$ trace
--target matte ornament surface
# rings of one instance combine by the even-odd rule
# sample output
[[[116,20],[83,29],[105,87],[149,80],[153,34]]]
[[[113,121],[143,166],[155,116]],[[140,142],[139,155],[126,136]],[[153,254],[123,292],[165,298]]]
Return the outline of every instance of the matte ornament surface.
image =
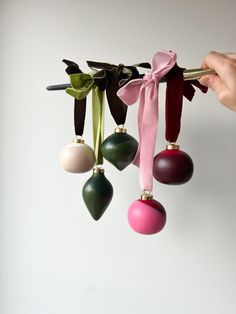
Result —
[[[123,170],[124,169],[134,160],[137,150],[138,146],[138,142],[135,139],[135,138],[126,133],[116,133],[115,131],[115,133],[111,135],[107,138],[104,141],[101,146],[101,149],[103,156],[119,170]]]
[[[143,200],[139,199],[132,203],[128,210],[128,221],[132,229],[138,233],[147,235],[154,234],[160,232],[164,228],[166,221],[166,213],[164,208],[158,201],[154,200]]]
[[[93,173],[93,174],[88,180],[85,184],[82,192],[84,201],[91,215],[94,219],[95,220],[99,220],[109,205],[113,195],[113,188],[111,184],[106,178],[104,174],[105,173]]]
[[[89,146],[83,143],[73,143],[68,145],[62,150],[62,151],[60,155],[60,163],[65,171],[67,171],[73,173],[82,173],[86,172],[90,170],[94,167],[95,161],[95,157],[93,149]]]
[[[153,175],[157,181],[166,184],[174,185],[183,184],[190,180],[193,174],[194,167],[193,162],[190,156],[184,152],[180,150],[170,149],[166,149],[157,154],[154,159],[153,168]]]

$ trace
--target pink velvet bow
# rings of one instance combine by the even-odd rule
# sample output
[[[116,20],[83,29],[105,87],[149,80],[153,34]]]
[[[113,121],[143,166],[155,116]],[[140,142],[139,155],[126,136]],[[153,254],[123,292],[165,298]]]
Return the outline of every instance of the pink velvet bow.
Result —
[[[127,105],[132,105],[139,99],[138,121],[139,141],[139,147],[134,163],[140,166],[140,182],[142,190],[151,192],[153,188],[153,159],[155,151],[156,138],[157,134],[158,108],[158,96],[159,82],[163,76],[165,76],[176,63],[176,53],[169,51],[159,51],[152,57],[151,70],[145,74],[145,76],[141,79],[136,79],[132,80],[118,90],[117,94],[122,101]]]

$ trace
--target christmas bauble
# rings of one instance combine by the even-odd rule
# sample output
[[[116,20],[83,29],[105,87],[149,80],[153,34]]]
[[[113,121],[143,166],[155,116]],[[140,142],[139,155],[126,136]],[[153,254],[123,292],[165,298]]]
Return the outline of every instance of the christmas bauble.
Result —
[[[114,133],[105,139],[101,146],[101,151],[104,157],[105,158],[111,163],[119,170],[122,170],[128,166],[133,161],[137,151],[138,146],[138,142],[133,137],[126,133],[126,129],[122,128],[116,128]]]
[[[98,168],[93,169],[93,174],[87,181],[84,185],[83,190],[82,192],[84,201],[91,215],[94,219],[95,220],[99,220],[107,208],[108,207],[113,195],[113,188],[111,184],[107,179],[104,174],[104,169]]]
[[[153,199],[151,195],[148,196],[142,195],[141,199],[135,201],[131,205],[128,210],[128,221],[132,229],[138,233],[145,234],[145,235],[154,234],[160,232],[164,228],[166,221],[166,213],[164,207],[157,201]]]
[[[86,172],[90,170],[94,167],[95,161],[95,157],[93,149],[89,146],[85,144],[83,140],[79,139],[76,139],[73,143],[66,146],[62,151],[60,155],[60,162],[64,170],[74,173],[81,173]]]
[[[176,185],[185,183],[190,180],[193,174],[194,167],[193,162],[190,156],[184,152],[180,150],[178,145],[172,144],[168,144],[166,150],[161,151],[160,153],[155,156],[153,166],[153,175],[157,181],[163,183],[172,185]]]

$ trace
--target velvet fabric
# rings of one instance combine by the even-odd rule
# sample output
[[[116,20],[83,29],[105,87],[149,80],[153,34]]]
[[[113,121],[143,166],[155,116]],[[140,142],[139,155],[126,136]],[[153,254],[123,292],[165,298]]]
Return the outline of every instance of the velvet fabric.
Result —
[[[89,73],[72,73],[70,75],[71,87],[68,87],[66,90],[67,93],[79,101],[86,98],[89,93],[92,92],[92,112],[93,128],[94,150],[96,161],[96,165],[103,164],[103,156],[101,152],[100,146],[103,141],[104,137],[104,92],[100,90],[98,86],[95,83],[93,79],[93,73],[87,74]]]
[[[176,142],[180,131],[181,125],[181,120],[183,101],[183,95],[190,101],[192,100],[195,93],[194,85],[198,88],[204,93],[206,93],[208,89],[204,86],[200,84],[197,80],[192,80],[184,81],[183,73],[184,69],[180,67],[176,64],[169,72],[166,77],[167,84],[166,93],[166,105],[165,112],[166,126],[165,137],[167,141],[172,142]]]
[[[127,107],[121,99],[117,96],[117,92],[119,88],[129,82],[130,80],[143,77],[143,75],[139,73],[136,67],[150,68],[151,67],[149,63],[142,63],[132,66],[124,66],[123,64],[115,65],[107,63],[98,62],[92,61],[86,61],[89,67],[98,71],[93,77],[95,83],[102,91],[106,90],[107,99],[109,107],[111,114],[117,125],[124,125],[126,120],[127,111]]]
[[[153,55],[151,66],[151,70],[145,74],[144,78],[132,80],[118,90],[117,94],[127,106],[135,103],[139,99],[138,121],[139,141],[139,147],[135,158],[134,163],[140,167],[140,183],[142,190],[151,192],[153,188],[153,175],[152,171],[154,154],[155,150],[157,133],[158,111],[158,96],[159,82],[172,68],[176,62],[176,53],[169,51],[159,51]]]
[[[86,98],[84,98],[79,100],[75,98],[74,99],[74,125],[75,135],[78,136],[82,136],[84,131],[84,127],[86,111]],[[82,72],[78,65],[75,63],[71,61],[64,59],[63,58],[63,62],[67,65],[66,72],[69,75],[78,73],[82,73]]]

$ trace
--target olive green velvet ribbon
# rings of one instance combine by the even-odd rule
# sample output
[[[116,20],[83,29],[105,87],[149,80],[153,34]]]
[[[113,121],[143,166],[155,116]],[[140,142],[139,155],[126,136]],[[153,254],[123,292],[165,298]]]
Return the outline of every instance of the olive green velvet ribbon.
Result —
[[[95,71],[89,74],[85,73],[77,73],[69,74],[71,83],[71,87],[67,88],[66,92],[73,97],[78,100],[85,99],[91,90],[92,92],[92,104],[93,126],[93,130],[94,150],[96,161],[96,165],[103,164],[103,156],[100,149],[101,144],[104,138],[104,92],[100,90],[94,82],[93,76]]]

